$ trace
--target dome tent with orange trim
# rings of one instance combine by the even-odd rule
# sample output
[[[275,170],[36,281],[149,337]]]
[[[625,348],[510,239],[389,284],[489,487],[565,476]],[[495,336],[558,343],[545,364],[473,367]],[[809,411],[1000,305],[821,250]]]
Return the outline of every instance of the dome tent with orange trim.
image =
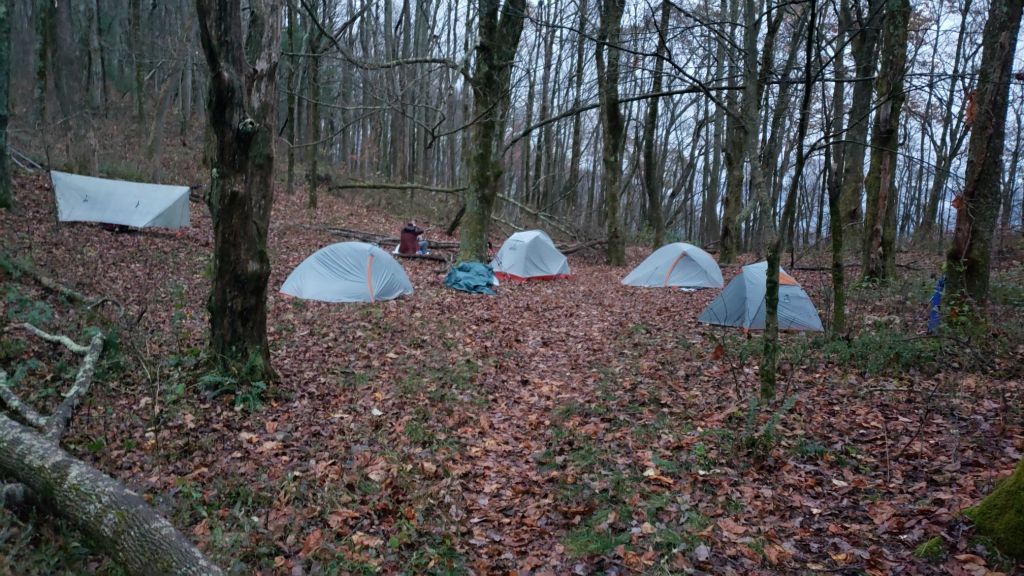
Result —
[[[570,277],[570,271],[567,259],[555,246],[550,237],[540,229],[514,233],[502,245],[491,264],[496,277],[501,280],[543,280]]]
[[[707,307],[698,318],[699,322],[710,324],[740,327],[745,329],[758,330],[764,329],[767,262],[760,262],[742,267],[741,271],[716,298]],[[801,331],[823,331],[821,320],[811,300],[793,277],[780,268],[779,286],[778,322],[780,330]]]
[[[646,287],[713,288],[721,288],[724,284],[720,268],[712,256],[700,248],[687,243],[675,242],[661,247],[642,262],[622,280],[622,284],[631,286]]]
[[[371,302],[393,299],[413,293],[413,287],[401,265],[387,252],[374,245],[360,242],[343,242],[330,245],[315,252],[294,269],[283,284],[281,292],[298,298],[328,302]]]

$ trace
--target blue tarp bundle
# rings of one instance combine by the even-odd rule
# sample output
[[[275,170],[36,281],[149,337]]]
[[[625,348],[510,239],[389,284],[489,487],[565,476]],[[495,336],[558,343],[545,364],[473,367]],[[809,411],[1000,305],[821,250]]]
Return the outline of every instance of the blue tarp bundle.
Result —
[[[940,323],[940,310],[942,294],[944,290],[945,276],[938,277],[933,295],[930,301],[927,323],[927,334],[936,334]]]
[[[451,288],[465,292],[494,295],[495,293],[490,286],[498,285],[491,266],[476,262],[464,262],[458,264],[450,270],[445,279],[445,285]]]

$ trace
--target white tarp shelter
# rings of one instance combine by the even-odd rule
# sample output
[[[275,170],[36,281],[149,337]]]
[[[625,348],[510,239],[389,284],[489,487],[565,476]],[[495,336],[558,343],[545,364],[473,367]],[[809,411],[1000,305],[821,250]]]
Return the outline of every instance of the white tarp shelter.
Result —
[[[567,259],[556,247],[550,237],[540,229],[515,233],[504,242],[491,264],[496,277],[503,279],[525,280],[532,279],[552,279],[570,276],[570,271]]]
[[[700,248],[687,243],[678,242],[662,246],[642,262],[622,280],[622,284],[631,286],[648,287],[717,288],[724,286],[724,281],[719,266],[712,256]]]
[[[292,271],[281,288],[281,292],[304,299],[328,302],[373,302],[381,300],[389,300],[413,293],[413,287],[401,265],[387,252],[374,245],[360,242],[343,242],[330,245],[319,250],[310,256]]]
[[[93,222],[131,226],[137,228],[156,227],[177,229],[189,226],[189,188],[185,186],[176,186],[140,183],[84,176],[55,171],[51,171],[59,221]]]
[[[760,262],[742,267],[741,271],[706,309],[699,316],[698,321],[704,323],[731,326],[759,330],[765,327],[765,306],[767,262]],[[823,331],[821,320],[811,300],[794,278],[780,268],[779,281],[778,324],[780,330],[805,331]]]

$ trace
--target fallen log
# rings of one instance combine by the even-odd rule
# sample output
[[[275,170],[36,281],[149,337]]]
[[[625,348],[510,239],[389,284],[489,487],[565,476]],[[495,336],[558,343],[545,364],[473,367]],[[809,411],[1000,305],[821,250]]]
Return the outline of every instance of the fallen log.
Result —
[[[70,521],[100,549],[108,554],[130,574],[141,575],[162,574],[219,575],[223,572],[189,542],[180,532],[141,498],[121,483],[65,452],[59,444],[75,409],[88,391],[104,341],[102,333],[97,333],[86,348],[65,336],[49,334],[26,322],[22,327],[46,341],[61,345],[83,357],[74,385],[51,416],[43,417],[22,401],[6,384],[6,373],[0,369],[0,399],[10,413],[27,424],[21,424],[0,410],[0,474],[15,482],[1,486],[0,497],[5,505],[27,501],[41,504]]]

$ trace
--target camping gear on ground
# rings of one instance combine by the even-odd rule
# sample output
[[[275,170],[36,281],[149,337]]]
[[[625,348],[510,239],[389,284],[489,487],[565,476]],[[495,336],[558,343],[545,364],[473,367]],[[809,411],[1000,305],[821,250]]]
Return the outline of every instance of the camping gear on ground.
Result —
[[[766,308],[765,300],[766,288],[767,262],[760,262],[742,267],[741,271],[707,307],[697,319],[703,323],[738,327],[757,330],[764,329]],[[805,331],[823,331],[822,324],[817,312],[810,299],[793,277],[780,268],[779,275],[778,325],[780,330]]]
[[[687,243],[678,242],[665,245],[655,251],[624,278],[622,284],[631,286],[646,287],[715,288],[720,288],[725,285],[720,268],[712,256],[700,248]]]
[[[446,286],[464,292],[494,295],[495,293],[491,286],[498,286],[498,281],[494,275],[493,270],[490,266],[477,262],[461,262],[448,272],[444,282]]]
[[[155,227],[178,229],[189,226],[189,187],[140,183],[84,176],[55,171],[51,171],[59,222],[93,222],[142,228]]]
[[[295,268],[283,284],[280,292],[304,299],[328,302],[373,302],[381,300],[389,300],[413,293],[413,287],[401,265],[387,252],[374,245],[360,242],[343,242],[330,245],[315,252]]]
[[[940,310],[942,295],[944,290],[945,278],[944,274],[937,279],[934,292],[930,300],[927,322],[927,334],[931,335],[937,333],[940,322]]]
[[[569,277],[570,271],[566,257],[557,249],[549,236],[540,229],[515,233],[504,242],[491,264],[496,277],[503,280],[542,280]]]

